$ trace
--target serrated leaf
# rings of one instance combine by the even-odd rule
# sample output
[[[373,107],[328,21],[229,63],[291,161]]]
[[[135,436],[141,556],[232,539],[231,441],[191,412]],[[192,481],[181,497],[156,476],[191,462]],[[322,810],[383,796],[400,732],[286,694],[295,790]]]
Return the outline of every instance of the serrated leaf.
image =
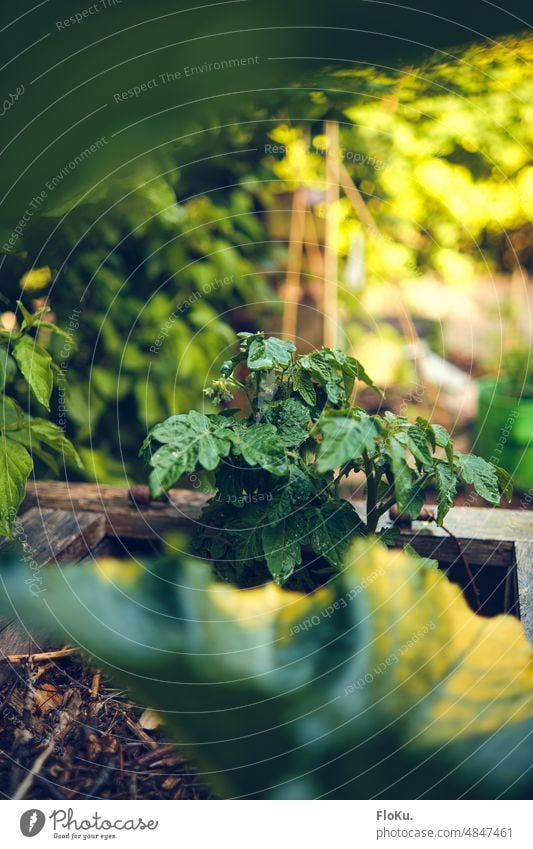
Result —
[[[318,449],[316,468],[319,473],[327,472],[361,456],[364,450],[372,454],[375,448],[375,440],[378,435],[376,428],[372,419],[368,418],[359,421],[343,416],[334,416],[323,420],[319,427],[323,437]]]
[[[454,464],[454,454],[453,443],[450,435],[444,427],[436,424],[432,424],[431,427],[435,437],[436,445],[445,449],[445,450],[449,465],[453,468]]]
[[[36,458],[40,460],[51,470],[54,475],[59,476],[60,472],[59,465],[55,456],[44,448],[37,438],[31,436],[29,429],[10,431],[8,435],[9,439],[22,445],[27,449],[34,461]]]
[[[190,445],[185,445],[180,449],[168,444],[164,444],[149,458],[152,469],[149,476],[149,485],[153,497],[157,498],[177,483],[186,472],[192,472],[196,464],[197,454],[190,450]]]
[[[325,389],[328,401],[335,406],[338,405],[345,400],[346,396],[342,387],[340,378],[335,374],[334,377],[326,382]]]
[[[309,437],[309,427],[310,415],[308,407],[293,397],[286,400],[269,404],[265,414],[266,421],[276,427],[279,438],[286,447],[297,447]]]
[[[280,476],[287,473],[288,467],[284,446],[277,434],[275,426],[269,424],[254,424],[248,427],[242,426],[229,432],[229,436],[237,452],[241,454],[250,466],[259,466],[272,474]]]
[[[496,505],[500,503],[500,494],[498,484],[498,475],[495,466],[476,455],[458,453],[457,454],[457,461],[463,481],[468,484],[472,485],[477,493],[488,502]]]
[[[24,446],[11,440],[4,435],[0,435],[0,534],[7,536],[12,536],[17,512],[25,495],[26,483],[33,467],[33,463],[30,455]]]
[[[53,386],[52,356],[29,336],[22,336],[13,347],[13,355],[24,377],[37,400],[48,409]]]
[[[402,512],[409,516],[412,520],[416,520],[420,514],[425,504],[425,490],[420,484],[420,482],[415,481],[412,486],[407,498]]]
[[[278,584],[284,585],[302,561],[301,551],[302,533],[301,525],[292,515],[278,522],[266,525],[262,531],[262,542],[264,555],[270,573]]]
[[[435,451],[436,445],[436,438],[435,433],[429,421],[420,416],[416,418],[416,424],[425,432],[432,451]]]
[[[313,352],[312,354],[301,356],[299,360],[299,365],[301,370],[308,373],[315,381],[325,388],[326,384],[334,379],[335,371],[326,360],[323,352]]]
[[[413,425],[407,429],[399,432],[395,434],[395,438],[403,445],[408,448],[420,465],[427,469],[433,466],[433,458],[430,452],[428,441],[427,432],[417,425]]]
[[[450,508],[453,506],[457,492],[457,479],[454,470],[450,468],[448,464],[439,460],[435,467],[435,481],[438,497],[438,503],[437,524],[442,525],[444,519]]]
[[[347,395],[350,396],[352,391],[355,379],[361,381],[378,393],[381,397],[385,397],[383,391],[378,387],[367,373],[363,365],[355,358],[351,356],[347,356],[345,362],[342,366],[343,375],[344,377]]]
[[[292,354],[296,349],[292,342],[279,339],[275,337],[270,337],[266,338],[259,338],[253,339],[248,348],[247,365],[250,370],[255,371],[271,370],[277,368],[287,369],[292,361]]]
[[[509,502],[512,500],[513,493],[514,489],[512,476],[504,469],[498,466],[494,466],[498,480],[499,487]]]
[[[308,506],[316,494],[312,481],[308,473],[304,471],[294,464],[290,464],[288,470],[289,474],[287,480],[283,482],[280,490],[274,494],[274,501],[270,509],[269,514],[272,519],[282,519],[295,511]]]
[[[385,545],[389,547],[394,547],[396,544],[400,535],[400,528],[395,525],[382,528],[378,533],[377,536],[381,542]]]
[[[173,416],[153,428],[144,443],[142,450],[148,451],[153,439],[164,444],[150,456],[150,465],[154,468],[149,477],[149,482],[153,496],[157,497],[176,483],[183,474],[193,472],[198,465],[208,471],[212,471],[218,466],[220,459],[228,456],[231,448],[230,433],[234,421],[220,416],[206,416],[192,410],[190,413]]]
[[[316,390],[309,374],[304,370],[298,364],[294,372],[293,379],[293,386],[296,392],[297,391],[308,406],[314,407],[317,401]]]
[[[324,503],[320,510],[316,512],[317,521],[313,525],[311,532],[311,543],[313,550],[335,568],[340,570],[345,555],[353,541],[354,536],[358,535],[363,536],[366,532],[366,528],[353,506],[346,501],[341,499]]]
[[[251,560],[262,560],[264,556],[262,539],[263,525],[267,521],[268,503],[262,502],[248,505],[245,510],[230,509],[224,513],[223,520],[224,524],[223,535],[231,540],[233,552],[233,563],[235,570],[234,578],[238,578],[250,568]]]
[[[400,512],[411,516],[413,506],[412,502],[413,488],[413,474],[406,461],[404,446],[394,437],[390,437],[388,445],[388,454],[390,459],[392,472],[394,479],[394,491],[397,505]]]

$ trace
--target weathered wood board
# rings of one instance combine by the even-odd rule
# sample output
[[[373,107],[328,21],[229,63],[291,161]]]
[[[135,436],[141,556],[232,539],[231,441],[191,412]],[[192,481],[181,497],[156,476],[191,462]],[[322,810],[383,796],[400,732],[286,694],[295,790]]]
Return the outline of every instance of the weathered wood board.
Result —
[[[28,564],[38,574],[40,568],[70,561],[81,563],[117,547],[121,541],[146,541],[156,547],[168,532],[194,527],[208,496],[189,490],[172,490],[164,501],[132,502],[126,488],[96,484],[33,482],[28,485],[27,495],[19,518],[17,536]],[[520,614],[529,637],[533,640],[533,512],[460,507],[451,509],[445,524],[453,536],[431,522],[413,522],[410,528],[402,528],[399,545],[410,543],[421,555],[437,559],[443,568],[455,568],[464,554],[476,575],[482,569],[494,570],[495,585],[505,585],[505,593],[519,598],[519,611],[517,604],[505,608]],[[10,655],[43,650],[45,646],[21,631],[13,621],[0,623],[0,658]],[[0,559],[4,560],[13,554],[15,544],[5,540],[0,543]]]

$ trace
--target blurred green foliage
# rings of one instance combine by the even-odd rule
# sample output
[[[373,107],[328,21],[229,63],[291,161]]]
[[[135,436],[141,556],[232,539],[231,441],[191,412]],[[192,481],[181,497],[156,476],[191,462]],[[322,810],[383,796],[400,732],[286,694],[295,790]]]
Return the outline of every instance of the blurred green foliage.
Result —
[[[103,558],[84,565],[44,570],[39,595],[28,591],[22,566],[6,563],[0,595],[0,610],[18,615],[30,634],[36,629],[77,644],[121,687],[127,688],[140,704],[160,713],[169,734],[195,759],[209,785],[223,797],[314,799],[319,798],[452,798],[531,798],[530,750],[525,743],[533,730],[532,649],[515,617],[480,618],[470,610],[461,593],[434,564],[367,540],[349,551],[343,571],[329,586],[309,595],[287,592],[272,584],[248,591],[213,582],[209,566],[176,555],[154,565]]]
[[[112,483],[143,474],[136,452],[150,426],[167,416],[199,406],[205,381],[234,340],[232,329],[275,327],[278,308],[274,284],[280,281],[286,260],[286,242],[271,231],[265,210],[283,207],[283,194],[304,183],[310,190],[318,223],[324,214],[325,165],[323,119],[339,119],[344,162],[379,227],[380,237],[365,237],[365,278],[368,283],[405,280],[433,271],[452,284],[465,284],[480,270],[506,271],[519,261],[528,268],[531,262],[527,228],[531,213],[533,115],[532,108],[533,82],[524,69],[531,58],[533,41],[525,39],[471,49],[429,61],[417,70],[349,68],[338,63],[307,78],[308,86],[269,93],[269,105],[254,101],[250,120],[193,133],[150,157],[127,176],[122,172],[94,186],[84,204],[75,205],[82,188],[67,180],[70,196],[57,192],[48,216],[36,215],[24,234],[24,252],[4,257],[0,270],[0,288],[13,304],[22,286],[24,303],[46,294],[59,324],[72,329],[75,343],[64,370],[69,383],[69,431],[84,458],[87,476]],[[357,318],[358,290],[349,280],[354,245],[363,229],[348,199],[340,198],[337,211],[344,319]],[[282,208],[281,217],[288,234],[289,212]],[[283,153],[269,153],[271,143],[281,145]],[[52,284],[45,273],[33,269],[52,268]],[[57,356],[60,342],[49,341]],[[351,341],[358,335],[345,324]]]
[[[6,258],[2,271],[2,289],[14,299],[21,283],[26,303],[45,293],[58,323],[72,333],[74,344],[65,357],[63,343],[48,339],[48,345],[61,360],[67,389],[68,428],[85,462],[85,475],[106,482],[122,482],[125,474],[143,473],[137,450],[149,427],[172,413],[185,411],[201,403],[202,391],[212,368],[217,368],[235,337],[229,323],[239,323],[233,313],[254,300],[273,299],[262,272],[263,226],[254,212],[254,198],[238,186],[238,176],[224,163],[230,158],[222,158],[221,164],[185,173],[196,191],[184,182],[174,160],[162,175],[147,167],[142,178],[116,184],[100,203],[78,207],[49,238],[45,252],[54,280],[41,269],[20,274],[27,268],[29,256]],[[217,183],[230,188],[208,192]]]

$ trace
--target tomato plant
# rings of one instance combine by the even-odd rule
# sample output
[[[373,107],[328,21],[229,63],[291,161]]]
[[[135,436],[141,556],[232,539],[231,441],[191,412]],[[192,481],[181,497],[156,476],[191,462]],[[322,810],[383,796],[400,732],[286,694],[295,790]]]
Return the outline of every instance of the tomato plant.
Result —
[[[358,380],[379,391],[359,361],[339,350],[325,348],[298,356],[293,343],[259,333],[241,333],[239,353],[222,364],[220,378],[214,381],[205,393],[222,407],[219,413],[205,414],[193,411],[171,417],[151,430],[141,447],[151,467],[149,480],[153,497],[161,496],[185,475],[201,472],[214,493],[203,512],[204,531],[195,540],[196,553],[215,562],[219,577],[248,586],[273,578],[281,585],[314,585],[340,567],[352,538],[378,533],[388,542],[392,530],[378,531],[379,520],[393,505],[413,519],[419,515],[428,485],[434,485],[438,495],[437,521],[440,525],[455,499],[459,482],[471,484],[488,503],[499,504],[501,491],[511,493],[508,473],[478,457],[457,452],[446,429],[419,418],[414,423],[391,413],[371,415],[351,402]],[[366,479],[366,514],[361,516],[340,494],[341,479],[353,471],[363,472]],[[248,408],[243,418],[240,410],[223,408],[239,391],[246,397]]]

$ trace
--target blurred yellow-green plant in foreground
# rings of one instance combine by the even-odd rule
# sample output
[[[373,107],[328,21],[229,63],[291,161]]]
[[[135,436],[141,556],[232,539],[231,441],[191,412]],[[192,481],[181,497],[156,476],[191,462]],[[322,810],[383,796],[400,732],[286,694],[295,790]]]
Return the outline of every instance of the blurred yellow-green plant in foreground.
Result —
[[[167,560],[154,569],[112,560],[45,571],[42,595],[31,598],[16,564],[4,573],[1,607],[25,621],[76,644],[136,699],[159,713],[172,736],[200,764],[206,781],[222,796],[272,798],[468,798],[525,797],[531,792],[529,751],[525,743],[533,729],[533,655],[519,622],[511,617],[481,618],[470,611],[460,592],[434,565],[405,553],[387,551],[375,540],[352,547],[341,575],[331,585],[308,596],[286,592],[271,584],[245,591],[212,581],[209,568],[196,561]]]

